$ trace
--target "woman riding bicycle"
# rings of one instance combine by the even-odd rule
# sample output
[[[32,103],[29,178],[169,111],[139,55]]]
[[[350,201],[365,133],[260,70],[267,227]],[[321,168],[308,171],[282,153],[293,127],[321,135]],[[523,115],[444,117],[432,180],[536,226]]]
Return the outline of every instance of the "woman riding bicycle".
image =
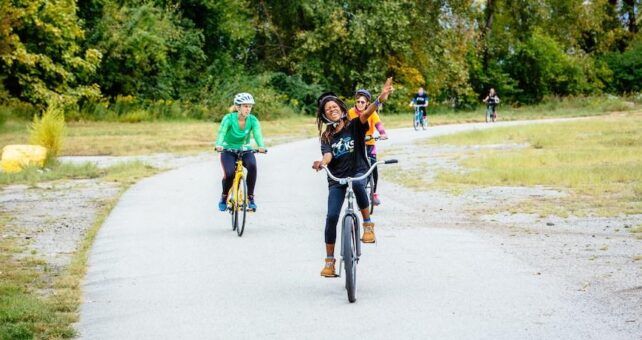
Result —
[[[331,92],[322,94],[317,101],[317,124],[320,136],[322,159],[313,163],[313,169],[320,171],[325,165],[336,177],[355,177],[366,172],[369,167],[366,155],[365,137],[369,127],[368,120],[380,104],[385,101],[392,90],[392,78],[388,78],[380,95],[358,118],[348,119],[348,111],[344,102]],[[328,206],[325,228],[326,260],[321,275],[327,277],[335,277],[335,266],[334,251],[336,239],[336,230],[341,208],[345,197],[347,186],[328,178],[329,185]],[[375,242],[374,223],[370,220],[368,196],[365,187],[365,181],[352,182],[356,200],[364,220],[363,225],[364,231],[361,242],[370,243]]]
[[[500,100],[496,93],[494,88],[490,88],[489,94],[483,100],[483,102],[487,104],[487,121],[489,117],[489,114],[493,122],[495,121],[497,116],[496,113],[496,106],[499,104]]]
[[[222,181],[222,194],[218,205],[219,211],[225,211],[227,208],[227,195],[233,183],[236,161],[236,154],[225,150],[241,150],[250,147],[250,134],[252,134],[258,147],[258,151],[264,153],[266,150],[263,141],[260,124],[258,118],[250,113],[255,102],[251,94],[247,93],[238,93],[234,99],[234,106],[236,111],[226,114],[221,122],[216,143],[216,150],[221,152],[220,159],[224,174]],[[243,165],[247,170],[247,178],[248,196],[249,200],[248,209],[253,210],[257,208],[254,198],[254,192],[257,176],[257,170],[256,159],[253,153],[245,153],[242,157]]]
[[[369,128],[366,134],[367,139],[366,144],[367,154],[370,160],[370,164],[374,164],[377,160],[376,153],[376,141],[373,136],[375,129],[379,132],[380,137],[383,141],[388,138],[377,110],[368,119]],[[370,92],[364,89],[358,89],[355,94],[355,106],[348,111],[348,118],[350,120],[359,116],[365,111],[371,100],[371,96]],[[373,204],[378,205],[381,203],[378,195],[376,192],[378,180],[378,171],[376,167],[372,174],[374,182],[373,193]]]

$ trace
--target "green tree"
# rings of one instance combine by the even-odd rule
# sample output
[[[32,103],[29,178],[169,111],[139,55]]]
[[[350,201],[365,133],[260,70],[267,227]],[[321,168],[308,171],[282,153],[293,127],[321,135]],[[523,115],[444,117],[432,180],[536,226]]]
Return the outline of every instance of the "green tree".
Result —
[[[76,14],[75,0],[63,0],[5,1],[0,2],[2,6],[2,16],[0,23],[0,68],[4,74],[3,85],[11,95],[32,103],[43,105],[54,100],[67,104],[84,97],[96,97],[100,95],[99,86],[90,82],[102,55],[95,49],[82,50],[81,45],[84,38],[84,32],[80,26]]]
[[[203,39],[200,31],[192,28],[185,28],[179,25],[181,19],[176,13],[156,7],[152,2],[137,6],[117,6],[109,3],[102,8],[103,16],[94,28],[89,43],[102,52],[104,58],[98,73],[98,79],[104,92],[110,96],[128,95],[154,99],[165,99],[178,98],[191,92],[199,74],[204,69],[206,57],[202,49]]]

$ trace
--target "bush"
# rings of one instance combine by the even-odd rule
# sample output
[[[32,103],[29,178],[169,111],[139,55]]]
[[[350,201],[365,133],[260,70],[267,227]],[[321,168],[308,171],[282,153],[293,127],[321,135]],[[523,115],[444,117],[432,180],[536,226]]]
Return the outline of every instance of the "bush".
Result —
[[[323,91],[322,85],[316,84],[307,84],[299,75],[289,76],[283,73],[276,73],[270,77],[269,83],[272,88],[286,95],[287,101],[289,105],[302,111],[307,114],[315,115],[316,110],[316,99]]]
[[[609,53],[605,56],[605,60],[609,67],[613,72],[613,82],[611,83],[610,90],[620,93],[625,93],[638,92],[642,91],[642,40],[639,40],[630,45],[624,53],[616,52]]]
[[[6,110],[2,109],[0,109],[0,128],[2,128],[3,127],[5,123],[7,118],[7,114]]]
[[[138,110],[132,111],[118,117],[118,121],[120,122],[131,123],[136,123],[140,122],[153,120],[153,118],[148,111],[142,110]]]
[[[30,126],[30,134],[29,141],[31,144],[40,145],[47,148],[47,158],[48,163],[58,155],[62,145],[65,129],[65,120],[63,110],[57,106],[51,105],[44,111],[41,117],[34,115],[32,124]]]

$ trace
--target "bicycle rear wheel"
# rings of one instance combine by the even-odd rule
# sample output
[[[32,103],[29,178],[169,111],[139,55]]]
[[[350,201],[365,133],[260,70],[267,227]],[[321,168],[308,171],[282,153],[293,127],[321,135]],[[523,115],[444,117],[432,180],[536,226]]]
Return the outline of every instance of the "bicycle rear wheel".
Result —
[[[349,303],[354,303],[356,300],[356,285],[357,263],[358,259],[357,252],[357,242],[359,242],[357,219],[355,215],[346,215],[343,220],[342,255],[345,264],[346,282],[346,289]]]
[[[228,202],[228,209],[231,216],[232,230],[235,231],[237,227],[237,221],[235,212],[236,208],[236,205],[233,196],[233,191],[231,188],[228,193],[228,197],[230,197],[229,201]]]
[[[238,236],[241,237],[243,234],[246,222],[247,209],[248,203],[247,189],[247,185],[244,177],[241,177],[238,184],[237,195],[237,207],[236,211],[237,217],[237,228],[236,228]]]
[[[368,179],[367,190],[368,188],[368,195],[370,202],[370,214],[373,214],[375,205],[374,202],[374,190],[375,186],[374,182],[374,178],[371,174]]]

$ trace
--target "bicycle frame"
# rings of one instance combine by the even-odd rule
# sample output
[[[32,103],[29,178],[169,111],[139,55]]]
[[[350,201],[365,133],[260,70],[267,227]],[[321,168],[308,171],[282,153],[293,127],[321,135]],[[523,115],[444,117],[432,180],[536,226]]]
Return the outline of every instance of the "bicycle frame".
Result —
[[[343,185],[347,184],[348,187],[346,192],[347,206],[344,212],[343,221],[346,216],[352,216],[356,222],[360,220],[355,212],[354,205],[355,196],[353,188],[353,182],[363,180],[369,177],[376,167],[380,164],[390,164],[397,163],[397,160],[388,160],[386,161],[379,161],[373,164],[366,173],[360,176],[356,177],[338,178],[332,174],[328,168],[324,166],[323,168],[329,177]],[[348,244],[343,238],[346,233],[342,231],[342,245],[341,254],[342,258],[339,269],[339,278],[341,273],[343,259],[346,253],[352,249],[346,249],[344,245]],[[359,257],[361,256],[361,246],[360,242],[356,242],[356,261],[358,262]],[[346,225],[342,223],[342,229]]]
[[[419,105],[415,105],[415,121],[421,123],[421,118],[422,120],[423,116],[421,109],[419,108],[423,107]]]
[[[240,154],[236,162],[234,178],[232,186],[230,189],[232,192],[231,196],[228,193],[228,204],[231,208],[231,212],[232,212],[238,209],[239,203],[242,200],[247,200],[247,197],[243,197],[240,199],[234,199],[238,197],[238,186],[240,179],[244,177],[243,163]],[[233,198],[234,200],[232,203]]]
[[[242,158],[245,153],[257,153],[259,150],[251,149],[243,149],[239,150],[229,149],[224,149],[223,151],[231,152],[235,154],[237,158],[235,168],[234,178],[232,186],[230,189],[230,195],[228,192],[227,203],[228,207],[230,207],[230,212],[232,213],[238,209],[239,202],[245,200],[247,204],[248,197],[242,197],[241,200],[236,199],[238,195],[238,184],[241,178],[245,177]]]

